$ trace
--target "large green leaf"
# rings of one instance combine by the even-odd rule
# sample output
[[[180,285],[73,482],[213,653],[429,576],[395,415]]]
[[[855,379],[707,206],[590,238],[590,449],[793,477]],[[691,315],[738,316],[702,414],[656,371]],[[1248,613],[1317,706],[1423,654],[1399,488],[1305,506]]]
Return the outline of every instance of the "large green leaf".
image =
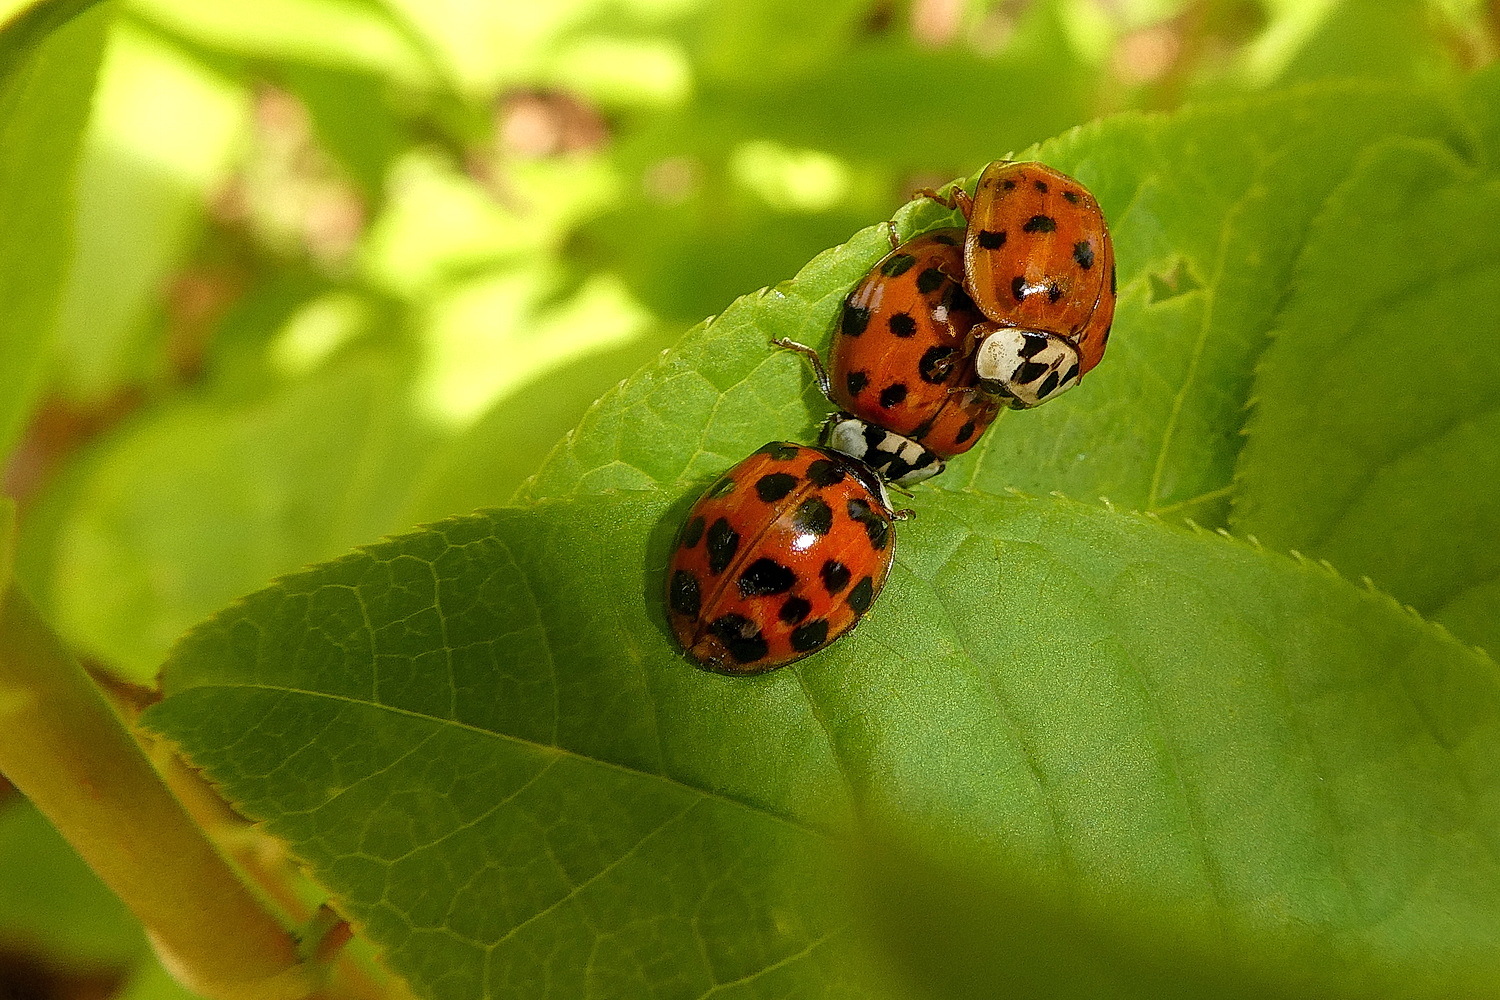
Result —
[[[1500,177],[1473,168],[1431,142],[1394,141],[1372,151],[1325,205],[1299,262],[1294,287],[1256,377],[1257,406],[1241,458],[1234,524],[1266,543],[1327,558],[1348,574],[1363,576],[1472,641],[1500,650],[1500,547],[1492,542],[1500,528],[1500,447],[1500,339],[1495,336],[1494,305],[1500,302],[1500,263],[1494,258],[1492,234],[1500,227]]]
[[[4,377],[0,381],[0,456],[8,455],[41,387],[44,365],[68,253],[71,228],[73,175],[82,131],[87,116],[105,27],[113,8],[107,4],[78,13],[81,3],[37,4],[0,32],[0,220],[0,358],[4,358]]]
[[[1109,218],[1118,251],[1121,299],[1108,358],[1081,388],[1034,412],[1006,414],[934,487],[1053,491],[1222,524],[1254,369],[1312,217],[1364,148],[1388,135],[1415,135],[1465,148],[1465,126],[1442,101],[1371,84],[1312,88],[1251,102],[1210,107],[1168,118],[1119,117],[1069,134],[1033,152],[1091,185]],[[799,358],[769,351],[765,341],[778,335],[825,346],[843,293],[888,249],[883,226],[875,226],[812,261],[794,280],[735,302],[720,317],[689,334],[675,351],[607,396],[540,472],[525,495],[535,497],[693,481],[738,460],[753,440],[809,437],[827,405],[815,395]],[[917,203],[896,214],[903,233],[930,227],[947,216],[931,204]]]
[[[897,568],[881,602],[854,636],[802,665],[749,681],[697,672],[671,648],[658,595],[680,505],[659,494],[606,494],[454,519],[281,581],[195,629],[168,662],[165,699],[144,722],[179,743],[237,805],[285,840],[422,996],[862,995],[846,964],[859,953],[820,873],[852,816],[880,816],[981,839],[995,855],[1062,878],[1083,897],[1179,901],[1216,925],[1253,966],[1274,967],[1285,947],[1323,943],[1351,970],[1395,966],[1417,995],[1437,995],[1451,961],[1500,968],[1500,907],[1489,887],[1500,873],[1500,677],[1494,664],[1378,596],[1310,564],[1080,503],[949,492],[927,497],[918,520],[902,526]]]

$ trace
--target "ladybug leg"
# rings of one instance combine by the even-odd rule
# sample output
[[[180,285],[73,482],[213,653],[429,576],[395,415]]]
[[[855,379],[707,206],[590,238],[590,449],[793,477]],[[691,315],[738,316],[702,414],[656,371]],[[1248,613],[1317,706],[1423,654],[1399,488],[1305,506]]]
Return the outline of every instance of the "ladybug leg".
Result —
[[[888,240],[893,250],[899,247],[901,242],[896,225],[893,221],[887,221],[886,223]]]
[[[786,338],[775,338],[770,341],[772,345],[796,352],[803,355],[811,366],[820,389],[824,396],[832,400],[832,391],[830,378],[817,352],[811,347]]]
[[[972,197],[959,185],[955,183],[948,187],[945,194],[929,188],[920,189],[914,193],[913,197],[923,197],[933,200],[949,209],[958,209],[963,215],[966,220],[970,217],[973,204]]]
[[[898,493],[908,499],[912,499],[916,496],[911,489],[893,481],[887,480],[884,484],[889,491]],[[915,511],[908,509],[893,511],[893,520],[907,520],[915,517]]]
[[[903,508],[892,512],[892,521],[901,521],[914,520],[917,516],[917,511],[909,508]],[[913,496],[908,491],[902,490],[907,496]]]

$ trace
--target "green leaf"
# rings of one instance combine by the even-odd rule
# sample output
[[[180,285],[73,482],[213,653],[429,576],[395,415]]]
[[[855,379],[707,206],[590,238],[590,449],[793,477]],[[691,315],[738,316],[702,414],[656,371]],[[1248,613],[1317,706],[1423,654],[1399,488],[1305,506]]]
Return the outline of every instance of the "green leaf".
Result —
[[[1448,962],[1499,964],[1500,906],[1490,888],[1500,871],[1500,670],[1379,595],[1355,588],[1318,567],[1216,537],[1072,502],[934,492],[900,534],[897,565],[882,601],[854,635],[800,666],[749,680],[700,673],[675,653],[662,619],[663,566],[688,492],[584,497],[454,519],[283,580],[202,624],[175,651],[164,674],[167,696],[144,723],[180,744],[238,806],[284,840],[422,996],[700,996],[729,982],[748,995],[869,995],[848,968],[858,951],[823,871],[852,818],[886,818],[980,840],[1001,858],[1065,882],[1086,899],[1178,901],[1216,923],[1253,966],[1277,961],[1258,933],[1295,943],[1328,942],[1350,969],[1393,966],[1432,996]]]
[[[208,5],[187,0],[130,0],[131,11],[158,26],[216,51],[256,58],[302,62],[312,65],[384,74],[415,87],[433,84],[434,69],[425,48],[383,4],[369,0],[223,0]]]
[[[1286,85],[1322,78],[1359,76],[1387,81],[1401,80],[1428,84],[1451,83],[1459,77],[1452,27],[1440,24],[1440,17],[1431,0],[1282,0],[1262,35],[1244,54],[1244,74],[1252,84]]]
[[[0,10],[0,80],[4,80],[19,71],[34,52],[52,33],[83,12],[98,4],[101,0],[7,0]]]
[[[39,391],[68,251],[72,216],[71,192],[80,137],[89,107],[105,26],[114,8],[106,3],[78,15],[82,4],[38,4],[0,33],[0,219],[6,220],[0,227],[0,358],[5,358],[5,379],[0,385],[0,457],[9,454]],[[59,26],[62,17],[78,14]]]
[[[1471,77],[1463,95],[1466,109],[1474,121],[1482,157],[1491,168],[1500,163],[1500,63],[1495,63]]]
[[[149,680],[177,635],[216,608],[292,567],[331,557],[387,530],[406,501],[431,436],[410,417],[406,381],[385,358],[359,357],[253,403],[227,407],[212,401],[183,401],[154,413],[117,437],[92,463],[59,530],[50,604],[59,630],[72,642],[132,678]]]
[[[1191,111],[1169,118],[1119,117],[1081,129],[1027,152],[1076,175],[1100,198],[1118,250],[1120,301],[1109,356],[1080,389],[1033,412],[1005,414],[971,453],[958,459],[934,487],[1053,491],[1222,524],[1254,369],[1312,217],[1364,148],[1392,134],[1432,138],[1462,149],[1468,144],[1464,124],[1438,99],[1371,84],[1331,85]],[[780,335],[825,348],[842,296],[888,248],[884,226],[875,226],[813,260],[794,280],[733,302],[716,320],[690,333],[674,352],[609,394],[543,468],[524,495],[536,497],[694,481],[736,462],[754,442],[775,438],[810,439],[827,405],[815,392],[800,359],[768,350],[766,340]],[[900,230],[907,234],[952,218],[931,204],[915,203],[896,214]]]
[[[335,157],[372,203],[382,198],[387,172],[397,156],[416,142],[410,127],[394,112],[388,91],[389,83],[377,74],[316,66],[285,65],[280,70],[281,81],[304,103],[325,149]]]
[[[222,182],[243,139],[249,111],[247,90],[225,80],[177,47],[123,20],[112,28],[79,164],[74,244],[57,320],[57,380],[73,400],[100,405],[126,387],[162,378],[165,333],[150,323],[202,229],[202,205]]]
[[[1346,573],[1369,579],[1472,642],[1500,650],[1500,504],[1494,486],[1500,479],[1500,341],[1495,336],[1491,304],[1500,302],[1500,264],[1494,260],[1492,234],[1500,225],[1500,177],[1478,172],[1435,143],[1394,141],[1374,150],[1327,202],[1298,264],[1294,287],[1256,377],[1257,406],[1240,463],[1234,525],[1277,548],[1293,548],[1330,560]]]
[[[1232,937],[1214,914],[1192,907],[1121,899],[1079,900],[1066,886],[1016,865],[996,864],[979,845],[935,844],[933,836],[904,838],[886,832],[853,851],[852,873],[875,935],[918,995],[947,1000],[1011,997],[1045,1000],[1079,997],[1107,997],[1113,1000],[1329,1000],[1491,996],[1494,962],[1477,961],[1433,969],[1419,981],[1380,960],[1350,962],[1330,940],[1303,935],[1248,933],[1237,927]]]

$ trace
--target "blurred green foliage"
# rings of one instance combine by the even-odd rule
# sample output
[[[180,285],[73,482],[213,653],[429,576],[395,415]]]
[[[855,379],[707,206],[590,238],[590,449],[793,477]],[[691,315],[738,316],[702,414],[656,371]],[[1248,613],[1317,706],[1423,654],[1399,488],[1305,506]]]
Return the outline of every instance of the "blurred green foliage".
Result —
[[[66,638],[109,674],[149,682],[178,635],[237,596],[380,535],[511,499],[598,397],[738,296],[792,276],[813,256],[896,211],[910,193],[1109,113],[1162,111],[1354,75],[1402,85],[1436,104],[1500,107],[1496,85],[1467,83],[1497,52],[1495,13],[1483,0],[758,0],[581,0],[476,4],[449,0],[111,0],[103,4],[0,2],[0,358],[0,441],[10,453],[5,486],[22,508],[17,570]],[[1327,511],[1326,458],[1297,439],[1305,415],[1269,418],[1261,453],[1189,435],[1202,460],[1173,485],[1121,458],[1106,477],[1070,466],[1070,435],[1145,434],[1107,408],[1037,413],[1048,454],[1005,425],[992,432],[994,459],[954,470],[953,487],[1057,489],[1258,533],[1269,545],[1303,547],[1379,584],[1474,642],[1493,642],[1492,553],[1468,554],[1464,589],[1424,579],[1421,563],[1441,531],[1394,553],[1371,544],[1389,526],[1356,510],[1315,537],[1283,537],[1258,525],[1268,505]],[[1361,148],[1360,128],[1399,110],[1352,99],[1340,135],[1308,135],[1288,116],[1285,158],[1313,151],[1308,195],[1246,216],[1265,228],[1216,248],[1281,295],[1295,266],[1324,279],[1341,264],[1339,219],[1311,220],[1348,164],[1319,180],[1328,148]],[[1230,281],[1206,363],[1240,372],[1236,390],[1169,418],[1218,427],[1252,395],[1242,363],[1274,313],[1283,333],[1316,329],[1328,305],[1298,295],[1262,301]],[[1157,246],[1121,244],[1144,271],[1122,310],[1189,327],[1209,314],[1215,275],[1155,266]],[[1420,142],[1459,208],[1432,194],[1401,202],[1436,219],[1433,252],[1450,251],[1442,230],[1494,192]],[[132,965],[138,944],[109,951],[60,933],[42,947],[0,938],[0,948],[42,953],[49,968]],[[1237,139],[1185,125],[1174,149],[1210,163]],[[1285,340],[1256,373],[1256,391],[1295,395]],[[1473,413],[1452,412],[1457,455],[1494,456]],[[1156,369],[1152,358],[1121,352],[1107,376],[1121,393]],[[171,996],[169,982],[147,961],[132,972],[131,996]],[[1389,476],[1390,490],[1442,477],[1417,456]],[[57,864],[58,898],[88,900],[87,875]],[[1493,150],[1500,116],[1474,112],[1474,149]],[[14,852],[52,867],[53,846],[18,840]],[[1149,204],[1132,223],[1149,235],[1171,214]],[[1358,479],[1385,458],[1375,449],[1339,473]],[[1494,297],[1483,276],[1457,275],[1468,296]],[[1379,121],[1379,128],[1429,138],[1441,129]],[[1182,213],[1172,254],[1194,239],[1191,212]],[[1250,486],[1233,511],[1226,496],[1232,475]],[[1142,153],[1135,172],[1158,170],[1162,148]],[[1405,323],[1421,323],[1421,297],[1403,300]],[[562,450],[548,467],[555,483],[575,451]],[[662,455],[675,446],[643,437],[632,445]],[[0,822],[26,823],[16,806],[0,805]]]
[[[78,165],[74,243],[53,338],[48,396],[9,476],[28,507],[21,572],[70,638],[112,669],[147,680],[176,635],[232,596],[382,532],[507,499],[597,394],[740,293],[786,278],[815,253],[891,212],[913,186],[940,182],[1102,113],[1353,72],[1442,84],[1489,55],[1490,38],[1478,4],[1380,0],[1379,4],[1046,0],[1028,3],[712,3],[690,0],[475,5],[284,0],[203,5],[176,0],[138,0],[117,11]],[[302,471],[346,467],[343,480]],[[297,427],[316,430],[288,450]]]

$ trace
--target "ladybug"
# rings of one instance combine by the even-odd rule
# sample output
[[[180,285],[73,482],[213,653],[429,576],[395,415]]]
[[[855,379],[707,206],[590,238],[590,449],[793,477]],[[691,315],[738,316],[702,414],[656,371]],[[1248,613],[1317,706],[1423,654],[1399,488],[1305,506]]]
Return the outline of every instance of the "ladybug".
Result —
[[[942,472],[945,459],[969,450],[1000,411],[994,396],[977,388],[971,330],[985,319],[963,288],[962,228],[934,230],[895,246],[846,297],[834,334],[828,371],[812,348],[786,339],[772,342],[808,356],[824,394],[841,410],[825,424],[822,443],[865,462],[886,480],[904,488]]]
[[[1114,314],[1117,287],[1112,243],[1098,201],[1077,180],[1038,162],[995,161],[983,169],[973,198],[956,186],[944,196],[930,190],[919,193],[962,212],[967,222],[963,246],[965,289],[987,320],[970,330],[975,341],[974,364],[979,387],[1017,410],[1036,406],[1072,388],[1103,357]]]
[[[892,565],[895,543],[893,524],[910,513],[893,511],[882,483],[868,466],[834,449],[772,441],[732,468],[697,500],[678,533],[667,576],[667,601],[671,628],[686,653],[706,669],[730,675],[752,675],[782,667],[819,650],[854,628],[879,595]]]

